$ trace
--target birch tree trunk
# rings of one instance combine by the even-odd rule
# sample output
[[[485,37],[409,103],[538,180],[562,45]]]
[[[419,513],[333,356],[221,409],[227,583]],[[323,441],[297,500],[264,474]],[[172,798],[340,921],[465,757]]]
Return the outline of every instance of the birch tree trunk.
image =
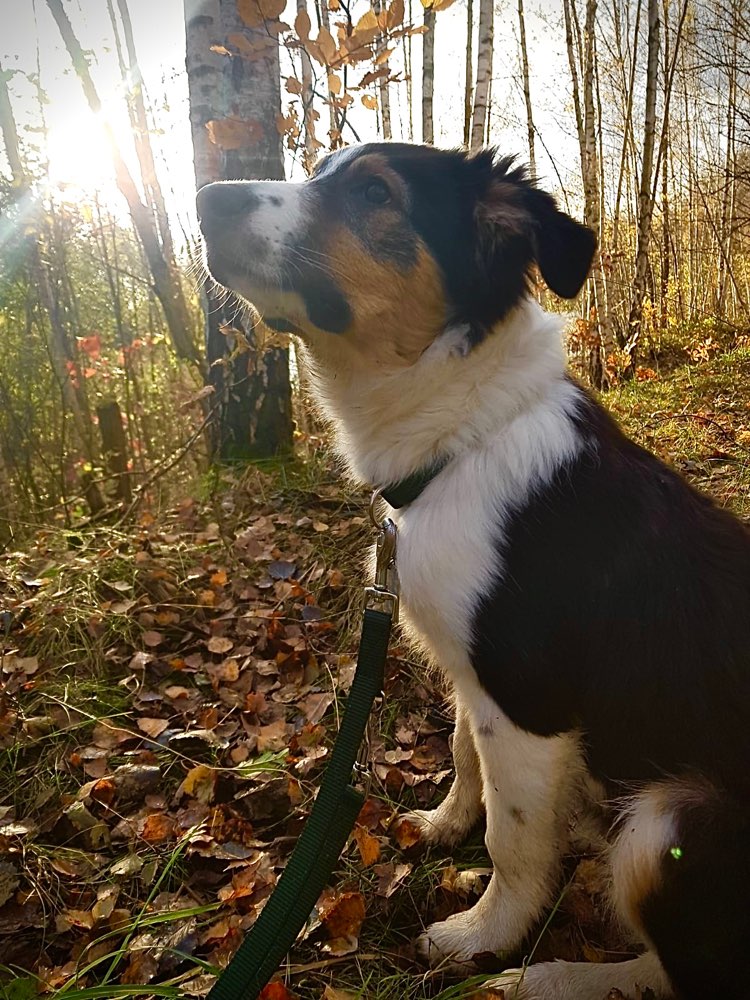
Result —
[[[104,127],[114,168],[117,186],[127,202],[132,222],[143,247],[153,282],[155,292],[162,306],[171,341],[178,356],[202,368],[200,355],[195,343],[193,325],[176,268],[171,266],[162,246],[156,221],[150,209],[142,202],[134,180],[119,148],[111,127],[105,122]],[[80,81],[88,104],[92,112],[98,115],[101,111],[101,102],[89,70],[89,66],[84,52],[74,32],[61,0],[46,0]]]
[[[473,0],[467,0],[467,21],[465,67],[464,114],[464,144],[467,148],[470,143],[473,96],[473,73],[474,69],[473,58],[473,12],[474,4]]]
[[[652,190],[656,124],[656,99],[659,47],[659,0],[648,0],[648,24],[646,89],[642,164],[639,188],[638,211],[638,241],[630,312],[628,324],[628,337],[625,348],[629,356],[628,370],[634,373],[641,330],[649,260],[649,248],[654,200]]]
[[[300,95],[303,107],[304,159],[305,170],[309,173],[314,165],[317,155],[319,145],[315,132],[315,119],[313,85],[313,71],[310,57],[303,44],[300,48],[301,70],[301,82],[302,90]],[[307,0],[296,0],[296,8],[298,15],[309,15],[307,9]]]
[[[431,146],[434,142],[433,103],[434,81],[435,22],[435,12],[431,4],[424,9],[424,23],[426,30],[423,36],[422,96],[422,142]]]
[[[479,20],[477,54],[477,70],[474,96],[470,142],[470,148],[473,152],[483,146],[489,117],[489,104],[490,84],[492,76],[494,31],[494,9],[493,0],[479,0]]]
[[[537,174],[535,151],[535,132],[531,96],[529,66],[525,25],[524,0],[518,0],[518,6],[519,28],[524,98],[526,109],[529,156],[529,164],[532,177],[536,178]]]
[[[284,177],[281,139],[275,122],[280,109],[279,53],[275,35],[265,25],[249,30],[238,14],[236,0],[185,0],[187,52],[186,61],[197,188],[216,180],[265,178],[280,180]],[[278,346],[262,352],[252,326],[243,322],[238,307],[207,287],[205,298],[207,361],[220,417],[213,427],[213,449],[215,457],[225,461],[249,460],[287,453],[292,449],[292,425],[288,351]],[[245,144],[211,142],[207,125],[228,120],[251,124]],[[240,36],[263,47],[249,59],[243,58],[231,40]],[[211,46],[235,52],[232,56],[218,55]]]
[[[390,72],[387,59],[380,67],[389,72],[378,78],[379,103],[382,131],[382,135],[385,140],[392,140],[392,134],[390,94],[388,79]],[[380,56],[387,47],[387,36],[382,30],[376,39],[375,48],[376,57]],[[383,0],[372,0],[374,12],[381,21],[381,15],[385,8]]]

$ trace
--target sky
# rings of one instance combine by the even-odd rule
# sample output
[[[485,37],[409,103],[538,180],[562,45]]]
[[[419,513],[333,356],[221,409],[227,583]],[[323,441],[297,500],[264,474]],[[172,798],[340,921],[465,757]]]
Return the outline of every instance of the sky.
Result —
[[[69,198],[93,197],[94,191],[119,214],[125,208],[112,180],[112,169],[100,125],[91,114],[44,0],[0,0],[0,60],[6,71],[15,71],[8,84],[27,153],[34,157],[34,146],[39,140],[39,109],[33,84],[26,76],[41,68],[41,85],[48,99],[44,111],[49,137],[47,150],[51,182],[64,186]],[[194,183],[184,58],[184,13],[182,0],[129,0],[138,57],[158,128],[153,138],[158,157],[167,169],[160,170],[173,221],[187,231],[194,230]],[[560,194],[560,181],[571,196],[578,188],[578,155],[572,113],[564,113],[570,88],[559,0],[525,0],[536,123],[543,144],[536,144],[542,182]],[[512,0],[497,0],[496,10],[491,139],[505,152],[527,155],[525,116],[519,64],[516,3]],[[456,145],[462,142],[464,57],[466,12],[464,0],[459,0],[450,9],[437,15],[435,88],[435,144]],[[105,0],[70,0],[65,6],[83,46],[90,53],[91,69],[107,116],[126,151],[131,147],[123,93]],[[363,140],[376,138],[376,115],[358,105],[353,120]],[[406,116],[404,84],[392,89],[394,135]],[[419,98],[420,39],[413,39],[415,98]],[[415,120],[419,139],[419,99],[415,100]],[[287,174],[294,176],[300,169],[290,161]],[[415,14],[419,18],[421,6],[414,0]],[[556,160],[554,169],[544,146]]]

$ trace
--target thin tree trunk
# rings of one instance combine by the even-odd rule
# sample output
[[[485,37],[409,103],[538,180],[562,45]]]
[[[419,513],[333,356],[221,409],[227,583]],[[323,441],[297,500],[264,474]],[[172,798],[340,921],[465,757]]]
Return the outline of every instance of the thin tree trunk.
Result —
[[[529,163],[532,177],[537,177],[535,150],[535,133],[531,95],[529,67],[525,25],[524,0],[518,0],[519,29],[524,97],[526,109],[529,156]]]
[[[402,35],[402,42],[406,87],[407,103],[408,135],[409,141],[414,141],[413,89],[412,66],[412,36],[411,32],[407,32]],[[411,26],[413,14],[412,5],[412,0],[407,0],[406,11],[406,24]]]
[[[391,108],[388,78],[390,74],[389,65],[387,59],[380,67],[388,72],[378,79],[379,100],[382,128],[382,135],[385,140],[392,140]],[[375,51],[377,58],[387,47],[387,34],[381,30],[376,38]],[[386,9],[382,0],[372,0],[374,12],[381,21],[380,15]]]
[[[628,338],[625,348],[629,356],[629,372],[635,370],[639,340],[641,335],[643,310],[649,262],[649,248],[654,201],[652,190],[656,124],[656,97],[659,49],[659,0],[648,0],[648,34],[647,47],[648,51],[642,165],[639,189],[638,240],[631,304],[628,326]]]
[[[114,494],[120,501],[127,502],[131,499],[131,486],[128,465],[128,455],[127,442],[123,426],[121,410],[116,400],[110,400],[96,407],[102,445],[102,451],[107,469],[115,480]]]
[[[192,321],[178,277],[165,257],[154,218],[147,206],[142,203],[136,185],[119,148],[111,127],[105,122],[104,127],[114,167],[117,186],[127,202],[134,227],[141,241],[148,263],[156,294],[162,306],[171,340],[178,356],[201,367],[200,356],[192,337]],[[74,32],[61,0],[46,0],[83,88],[84,94],[92,112],[98,115],[101,111],[101,102],[92,78],[84,52]]]
[[[29,180],[20,152],[20,144],[5,73],[0,63],[0,128],[14,186],[15,199],[26,216],[24,220],[27,230],[26,244],[33,286],[48,319],[50,335],[48,346],[51,362],[63,399],[65,409],[70,412],[80,444],[88,460],[94,460],[95,454],[92,439],[92,424],[85,395],[76,384],[76,356],[62,315],[49,271],[48,261],[38,227],[39,219],[31,212],[33,197]]]
[[[307,172],[311,171],[317,157],[319,144],[315,134],[315,113],[313,103],[313,72],[311,59],[303,44],[300,48],[301,70],[301,82],[302,90],[300,95],[303,108],[304,156],[304,165]],[[308,14],[307,7],[307,0],[296,0],[297,14]]]
[[[329,119],[330,126],[329,131],[330,141],[330,145],[332,149],[338,148],[341,144],[341,127],[334,103],[334,95],[328,82],[327,83],[328,97]],[[330,35],[330,14],[327,0],[315,0],[315,5],[319,26],[322,26]]]
[[[474,0],[467,0],[467,22],[465,68],[464,111],[464,145],[468,147],[470,143],[473,97],[473,18]]]
[[[426,30],[423,36],[422,96],[422,142],[431,146],[434,142],[433,104],[434,80],[435,24],[435,12],[432,5],[424,8],[424,23]]]
[[[127,0],[117,0],[128,56],[128,70],[131,83],[128,105],[131,110],[134,141],[145,191],[156,215],[163,252],[168,261],[174,266],[174,247],[165,203],[154,160],[144,96],[143,82],[135,46],[129,9]]]
[[[470,142],[471,151],[480,149],[484,143],[489,114],[489,102],[490,84],[492,76],[494,33],[494,5],[492,0],[479,0],[479,15],[476,86],[475,85]]]

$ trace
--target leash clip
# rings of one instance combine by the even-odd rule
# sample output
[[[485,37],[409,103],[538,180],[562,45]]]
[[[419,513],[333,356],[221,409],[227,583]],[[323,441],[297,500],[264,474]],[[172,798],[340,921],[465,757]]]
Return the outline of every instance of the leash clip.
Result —
[[[365,608],[389,614],[394,622],[398,621],[399,605],[399,585],[396,567],[397,528],[393,520],[387,517],[379,520],[375,512],[375,506],[380,496],[380,491],[376,490],[373,494],[369,509],[370,518],[377,531],[375,575],[374,584],[365,588]]]

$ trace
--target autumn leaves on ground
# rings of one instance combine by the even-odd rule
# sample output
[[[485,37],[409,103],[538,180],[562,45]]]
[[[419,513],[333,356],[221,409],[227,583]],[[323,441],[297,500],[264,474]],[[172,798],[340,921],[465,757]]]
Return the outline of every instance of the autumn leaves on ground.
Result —
[[[23,552],[6,553],[0,562],[0,631],[3,689],[0,718],[4,762],[0,778],[0,940],[4,996],[10,1000],[57,994],[71,998],[203,996],[255,919],[289,856],[315,795],[353,672],[364,548],[369,538],[363,495],[354,494],[327,472],[307,469],[226,474],[164,511],[141,507],[130,524],[77,530],[44,529]],[[374,719],[370,744],[373,783],[356,831],[296,947],[264,1000],[475,996],[481,986],[423,970],[415,960],[413,941],[423,924],[473,904],[490,875],[480,830],[455,853],[420,850],[414,829],[392,822],[400,810],[433,802],[450,786],[450,718],[439,680],[424,669],[395,638],[384,697]],[[611,393],[609,403],[641,438],[727,502],[747,514],[750,350],[712,353],[697,375],[689,363]],[[604,885],[595,857],[571,860],[557,914],[533,946],[535,957],[615,959],[628,949],[599,911]]]

